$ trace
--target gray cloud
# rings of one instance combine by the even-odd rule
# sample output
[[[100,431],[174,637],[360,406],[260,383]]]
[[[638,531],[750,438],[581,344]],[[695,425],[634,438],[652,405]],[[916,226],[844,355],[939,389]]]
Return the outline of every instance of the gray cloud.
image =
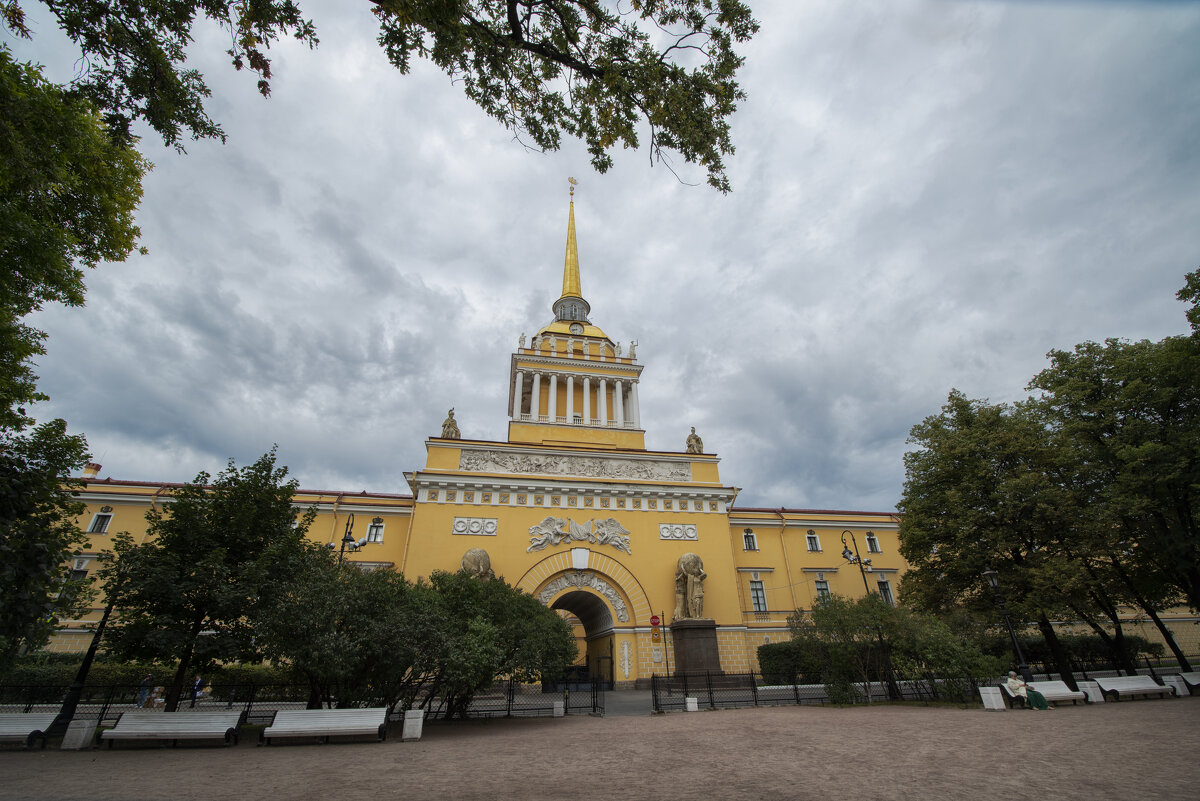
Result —
[[[467,437],[501,439],[506,435],[507,367],[517,336],[546,324],[559,290],[566,221],[566,175],[581,179],[576,208],[584,286],[596,322],[623,344],[638,338],[645,369],[640,397],[649,448],[679,449],[694,424],[746,505],[889,510],[900,495],[906,432],[943,403],[950,388],[998,401],[1019,398],[1049,349],[1110,336],[1158,338],[1187,329],[1174,293],[1200,253],[1200,84],[1200,10],[1186,4],[903,2],[756,3],[763,30],[748,49],[744,83],[750,96],[736,117],[731,196],[683,184],[641,152],[619,152],[610,174],[595,175],[575,142],[555,154],[530,153],[476,109],[449,80],[425,64],[404,77],[385,63],[369,10],[325,1],[304,4],[322,35],[313,54],[287,41],[273,50],[276,76],[270,101],[224,63],[218,33],[202,30],[192,56],[214,90],[211,110],[229,132],[229,144],[194,143],[184,158],[145,140],[155,162],[139,217],[150,254],[91,274],[87,309],[48,309],[34,321],[52,334],[40,372],[52,400],[44,409],[86,433],[108,476],[179,481],[279,445],[281,458],[308,488],[406,491],[401,473],[424,463],[424,442],[453,405]],[[54,76],[74,63],[68,47],[43,26],[31,48]],[[676,163],[683,181],[702,182],[701,173]]]

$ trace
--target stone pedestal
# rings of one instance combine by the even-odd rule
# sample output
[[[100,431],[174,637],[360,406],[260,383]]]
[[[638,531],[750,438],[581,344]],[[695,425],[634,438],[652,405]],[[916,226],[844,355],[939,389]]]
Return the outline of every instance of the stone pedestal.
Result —
[[[406,742],[420,740],[423,732],[424,709],[409,709],[404,712],[401,740]]]
[[[93,747],[97,723],[94,719],[73,719],[68,725],[67,731],[64,735],[60,746],[61,750],[83,750]]]
[[[670,627],[673,642],[674,660],[671,671],[676,674],[721,673],[716,633],[716,622],[711,619],[696,619],[694,620],[678,620],[672,623]]]

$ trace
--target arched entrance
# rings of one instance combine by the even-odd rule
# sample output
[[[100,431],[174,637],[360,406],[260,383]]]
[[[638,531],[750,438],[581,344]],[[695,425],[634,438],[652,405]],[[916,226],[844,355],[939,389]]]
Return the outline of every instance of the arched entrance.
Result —
[[[600,679],[606,683],[631,681],[637,674],[637,628],[639,620],[644,627],[651,613],[647,596],[640,584],[627,568],[609,555],[584,548],[574,548],[549,555],[530,567],[515,585],[530,593],[547,606],[560,611],[574,627],[579,645],[578,678],[586,675]]]
[[[599,680],[605,689],[611,689],[614,681],[613,658],[615,649],[612,610],[598,595],[583,589],[577,589],[566,592],[551,602],[550,608],[568,613],[568,620],[577,628],[576,636],[580,646],[580,655],[583,661],[572,674],[571,679],[584,681]]]

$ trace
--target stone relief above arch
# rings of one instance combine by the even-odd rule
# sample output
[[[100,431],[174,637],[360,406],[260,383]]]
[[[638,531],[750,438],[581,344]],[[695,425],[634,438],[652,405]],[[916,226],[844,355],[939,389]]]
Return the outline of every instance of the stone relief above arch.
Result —
[[[591,589],[606,599],[615,611],[617,621],[624,623],[628,623],[630,618],[627,605],[615,587],[610,584],[597,574],[589,570],[573,570],[558,576],[543,587],[536,596],[541,603],[548,606],[557,595],[566,589]]]
[[[590,519],[581,524],[569,519],[549,517],[529,528],[531,545],[527,549],[527,553],[567,542],[586,542],[599,545],[608,545],[626,553],[631,553],[629,532],[614,518],[599,520]]]

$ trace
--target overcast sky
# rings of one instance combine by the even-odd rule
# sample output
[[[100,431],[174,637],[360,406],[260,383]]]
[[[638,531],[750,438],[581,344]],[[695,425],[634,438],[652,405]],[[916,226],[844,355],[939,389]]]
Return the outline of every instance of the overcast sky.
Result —
[[[1018,399],[1050,349],[1111,337],[1158,339],[1188,330],[1176,292],[1200,256],[1200,4],[1179,2],[954,2],[950,0],[830,0],[751,2],[763,29],[746,49],[742,83],[749,96],[733,120],[736,154],[727,162],[734,191],[726,197],[705,186],[702,171],[675,164],[686,185],[642,151],[619,152],[609,174],[597,175],[575,142],[550,155],[529,151],[474,106],[443,74],[419,62],[406,77],[387,64],[367,2],[301,1],[322,39],[316,52],[287,43],[273,49],[273,96],[259,98],[251,75],[232,72],[220,30],[200,25],[192,59],[214,89],[209,112],[228,132],[228,144],[192,143],[184,157],[147,135],[142,147],[154,163],[138,218],[149,253],[90,273],[86,309],[49,308],[32,321],[51,335],[38,373],[52,400],[38,410],[86,434],[104,478],[179,481],[255,458],[278,442],[280,457],[305,488],[408,493],[402,473],[424,466],[424,444],[453,405],[466,438],[504,440],[509,359],[518,337],[547,323],[560,291],[569,175],[578,178],[576,213],[583,287],[595,323],[623,345],[636,338],[644,369],[640,398],[648,448],[680,451],[693,424],[745,506],[891,511],[901,494],[909,428],[940,408],[951,388],[996,402]],[[35,5],[33,43],[9,42],[59,80],[70,78],[76,57]]]

